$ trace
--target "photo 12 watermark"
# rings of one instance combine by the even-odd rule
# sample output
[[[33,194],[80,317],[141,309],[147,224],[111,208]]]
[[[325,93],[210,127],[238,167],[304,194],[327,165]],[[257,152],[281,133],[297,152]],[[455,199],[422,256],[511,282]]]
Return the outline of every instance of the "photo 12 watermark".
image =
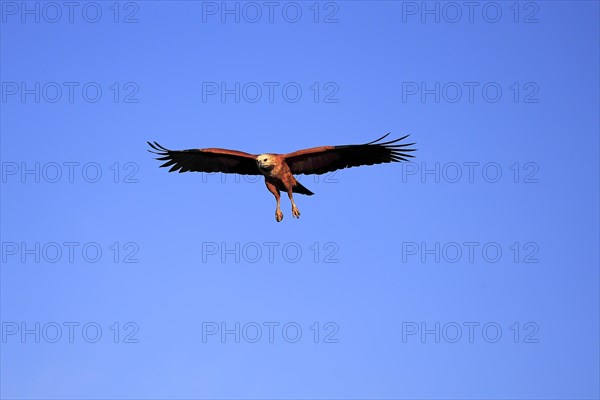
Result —
[[[109,102],[123,104],[136,104],[140,102],[140,87],[138,83],[133,81],[119,82],[73,81],[2,81],[0,85],[0,99],[3,104],[34,104],[70,104],[79,103],[92,104]]]
[[[79,343],[93,344],[98,343],[135,344],[139,343],[138,335],[140,328],[136,322],[118,322],[102,323],[94,321],[69,321],[61,322],[51,321],[47,322],[3,321],[1,325],[1,339],[3,344],[16,343],[66,343],[70,344]]]
[[[79,23],[96,24],[107,21],[117,24],[138,24],[140,15],[140,3],[131,1],[87,1],[83,2],[77,1],[1,1],[0,6],[1,19],[2,23],[39,24],[57,24],[61,23],[72,24]]]
[[[340,86],[334,81],[321,82],[317,81],[307,83],[294,81],[226,81],[203,81],[201,92],[202,103],[281,103],[289,104],[302,103],[312,103],[335,104],[340,103]]]
[[[401,103],[449,103],[470,104],[479,103],[488,104],[505,103],[536,104],[540,102],[540,87],[537,82],[532,81],[524,82],[514,82],[506,83],[494,81],[483,82],[479,81],[406,81],[401,83]]]
[[[294,241],[284,242],[279,241],[259,242],[250,241],[246,242],[217,242],[211,241],[201,243],[201,255],[202,263],[209,263],[238,264],[242,263],[251,264],[282,264],[313,263],[336,264],[340,262],[339,256],[340,246],[336,241],[318,242],[298,242]]]
[[[4,241],[0,243],[1,253],[2,264],[16,263],[25,264],[76,264],[95,264],[103,261],[115,263],[136,264],[140,262],[138,258],[140,250],[139,244],[135,241],[102,243],[93,241],[86,242],[74,241],[48,241],[44,242],[38,241]]]
[[[536,264],[540,262],[539,256],[540,248],[539,244],[534,241],[519,242],[475,241],[449,241],[445,242],[405,241],[400,244],[402,263],[434,263],[438,264],[442,263],[495,264],[503,261],[518,264]]]
[[[401,183],[418,182],[425,184],[458,184],[462,183],[475,184],[479,183],[492,184],[504,183],[521,184],[540,184],[540,165],[534,161],[497,162],[489,161],[460,161],[438,162],[407,162],[399,163]]]
[[[402,322],[401,335],[401,339],[402,343],[463,343],[471,344],[476,343],[488,343],[492,344],[501,342],[517,344],[535,344],[539,343],[538,334],[541,328],[535,321],[502,323],[494,321],[478,321],[460,322],[454,321],[442,322],[438,321],[432,322],[419,322],[411,321],[409,322]]]
[[[487,2],[473,1],[401,1],[401,23],[418,23],[427,24],[435,23],[456,24],[460,23],[473,24],[479,23],[494,24],[504,21],[509,21],[515,24],[536,24],[540,22],[539,16],[540,7],[538,2],[528,1],[491,1]]]
[[[100,183],[123,184],[136,184],[140,182],[137,175],[139,171],[139,165],[135,162],[130,161],[122,162],[117,161],[113,162],[75,161],[51,161],[47,162],[31,161],[25,162],[8,161],[0,163],[0,181],[4,184],[69,184],[80,183],[95,184]]]
[[[317,24],[337,24],[340,20],[340,2],[330,1],[301,1],[297,2],[291,1],[282,2],[278,1],[203,1],[201,5],[201,23],[242,24],[266,23],[271,24],[279,23],[294,24],[302,22],[311,22]]]
[[[249,175],[231,174],[216,172],[212,172],[208,173],[204,172],[200,172],[201,178],[201,183],[209,183],[236,184],[245,183],[265,185],[265,179],[263,175]],[[305,183],[316,184],[336,184],[340,183],[340,178],[338,174],[338,170],[318,175],[316,174],[303,176],[297,179]]]
[[[336,322],[321,322],[302,323],[291,321],[270,321],[258,322],[254,321],[244,322],[202,322],[202,331],[201,333],[202,343],[266,343],[270,344],[279,343],[298,343],[302,342],[318,344],[335,344],[339,343],[338,335],[340,328]]]

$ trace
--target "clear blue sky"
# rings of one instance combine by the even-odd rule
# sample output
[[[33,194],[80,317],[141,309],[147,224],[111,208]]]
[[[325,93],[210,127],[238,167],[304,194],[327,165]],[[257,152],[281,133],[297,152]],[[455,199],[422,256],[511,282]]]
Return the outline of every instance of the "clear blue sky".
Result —
[[[54,3],[1,1],[1,19],[1,318],[0,395],[4,398],[546,398],[599,398],[599,7],[597,2],[455,2],[228,2],[162,1]],[[298,177],[316,196],[295,196],[302,218],[292,219],[288,198],[282,199],[283,222],[274,221],[275,201],[261,181],[195,173],[169,174],[146,151],[148,139],[172,148],[221,147],[252,152],[288,152],[306,147],[367,142],[390,131],[395,138],[409,133],[419,149],[414,163],[347,169],[332,175]]]

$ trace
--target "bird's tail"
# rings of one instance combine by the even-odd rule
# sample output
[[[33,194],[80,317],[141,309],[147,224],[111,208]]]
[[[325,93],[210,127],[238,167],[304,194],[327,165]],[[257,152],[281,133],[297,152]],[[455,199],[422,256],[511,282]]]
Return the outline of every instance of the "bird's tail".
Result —
[[[301,183],[296,181],[296,183],[293,187],[292,190],[295,194],[296,193],[307,195],[310,196],[315,194],[309,190],[302,185]]]

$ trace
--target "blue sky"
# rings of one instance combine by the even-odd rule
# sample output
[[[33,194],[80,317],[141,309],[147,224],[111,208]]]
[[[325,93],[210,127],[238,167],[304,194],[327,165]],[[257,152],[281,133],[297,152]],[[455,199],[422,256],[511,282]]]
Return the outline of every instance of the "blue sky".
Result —
[[[1,13],[1,282],[0,394],[2,398],[586,398],[599,398],[599,73],[598,2],[394,2],[160,2],[1,2]],[[261,180],[214,174],[168,174],[146,151],[148,139],[170,148],[224,147],[255,153],[284,153],[312,146],[365,143],[390,131],[395,138],[409,133],[419,149],[414,163],[354,168],[327,175],[297,177],[315,196],[295,196],[302,218],[292,220],[289,200],[282,198],[283,222],[274,221],[275,202]]]

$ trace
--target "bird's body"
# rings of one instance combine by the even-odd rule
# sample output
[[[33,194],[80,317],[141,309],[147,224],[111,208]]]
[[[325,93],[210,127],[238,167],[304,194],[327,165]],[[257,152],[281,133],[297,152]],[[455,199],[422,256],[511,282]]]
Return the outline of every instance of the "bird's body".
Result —
[[[257,162],[259,170],[265,177],[265,183],[273,185],[280,191],[284,191],[293,190],[293,192],[303,194],[310,195],[314,194],[300,184],[293,175],[285,159],[285,155],[279,154],[262,154],[257,157]]]
[[[369,143],[358,145],[332,146],[324,146],[301,150],[286,154],[277,154],[267,153],[256,155],[233,150],[214,148],[182,150],[173,151],[165,148],[156,143],[147,142],[152,148],[151,152],[162,156],[157,160],[166,161],[161,167],[171,166],[170,172],[176,171],[183,172],[189,171],[235,173],[249,175],[264,175],[267,188],[275,197],[277,202],[276,215],[276,221],[281,221],[283,217],[280,207],[280,192],[286,192],[291,202],[293,216],[299,219],[300,213],[294,202],[293,193],[308,195],[314,194],[297,181],[293,174],[321,174],[343,168],[401,161],[407,161],[406,157],[413,157],[410,153],[416,149],[407,148],[415,143],[395,144],[408,136],[384,143],[380,141],[388,135]]]
[[[275,197],[277,202],[276,215],[276,219],[279,223],[282,219],[283,215],[280,210],[280,191],[288,193],[292,206],[292,215],[299,219],[300,213],[294,202],[292,194],[294,192],[307,195],[312,195],[314,194],[299,183],[293,175],[285,159],[285,155],[279,154],[262,154],[257,157],[257,163],[259,171],[265,176],[265,183],[268,189]]]

